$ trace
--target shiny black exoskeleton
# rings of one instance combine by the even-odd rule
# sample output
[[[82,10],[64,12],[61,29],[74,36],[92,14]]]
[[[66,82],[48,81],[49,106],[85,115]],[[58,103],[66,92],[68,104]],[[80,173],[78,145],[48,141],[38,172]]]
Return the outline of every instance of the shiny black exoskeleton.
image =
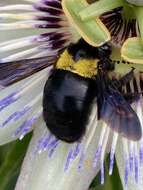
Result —
[[[109,44],[105,44],[98,48],[91,46],[81,39],[77,44],[73,44],[68,47],[68,51],[75,63],[81,59],[99,59],[97,67],[97,74],[92,78],[85,78],[75,73],[65,70],[57,69],[55,68],[53,72],[47,81],[44,89],[43,102],[43,116],[47,126],[52,133],[58,138],[64,141],[69,142],[74,142],[80,139],[84,135],[94,101],[96,98],[98,107],[98,119],[100,119],[107,123],[108,126],[113,130],[119,133],[123,136],[127,138],[135,141],[141,139],[141,126],[138,118],[136,114],[133,110],[128,102],[129,95],[126,97],[119,92],[119,88],[123,86],[133,78],[133,70],[125,75],[118,81],[111,81],[108,76],[108,72],[114,70],[114,66],[110,60],[111,48]]]
[[[48,80],[45,86],[44,92],[43,107],[43,113],[45,121],[48,127],[53,134],[58,138],[67,142],[73,142],[79,140],[84,133],[85,133],[86,124],[87,124],[91,106],[92,102],[95,97],[95,93],[93,89],[95,88],[95,84],[93,80],[91,79],[84,79],[80,76],[71,72],[62,70],[55,70],[54,72]]]
[[[54,135],[58,138],[64,141],[69,142],[73,142],[78,140],[82,137],[85,132],[89,117],[90,113],[91,107],[96,96],[95,84],[95,80],[89,78],[85,78],[77,74],[65,70],[55,69],[54,71],[47,81],[44,89],[43,104],[43,115],[47,126]],[[75,44],[71,44],[67,49],[69,54],[72,55],[72,59],[76,62],[80,59],[92,59],[92,60],[103,57],[109,57],[111,52],[111,48],[109,44],[105,44],[99,48],[93,47],[89,45],[82,39]]]

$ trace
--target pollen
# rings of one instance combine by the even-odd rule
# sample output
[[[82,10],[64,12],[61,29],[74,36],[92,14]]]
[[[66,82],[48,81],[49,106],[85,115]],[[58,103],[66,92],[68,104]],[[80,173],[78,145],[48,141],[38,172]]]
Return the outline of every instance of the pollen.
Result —
[[[93,164],[91,160],[85,160],[85,166],[88,168],[92,168],[93,166]]]

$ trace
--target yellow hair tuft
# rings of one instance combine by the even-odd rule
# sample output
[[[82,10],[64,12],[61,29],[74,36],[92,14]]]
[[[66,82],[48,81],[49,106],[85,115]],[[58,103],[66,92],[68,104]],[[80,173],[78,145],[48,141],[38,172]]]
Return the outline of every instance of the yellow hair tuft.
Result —
[[[67,50],[65,50],[61,55],[56,65],[57,70],[58,69],[70,71],[70,72],[75,73],[83,77],[88,78],[92,78],[96,76],[97,72],[97,62],[100,60],[96,59],[80,59],[80,60],[76,62],[72,59],[72,55],[69,54]]]

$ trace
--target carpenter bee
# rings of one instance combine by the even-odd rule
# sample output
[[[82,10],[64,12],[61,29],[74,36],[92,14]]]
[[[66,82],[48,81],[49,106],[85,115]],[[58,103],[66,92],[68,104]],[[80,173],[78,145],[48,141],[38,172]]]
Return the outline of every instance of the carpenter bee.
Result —
[[[43,101],[43,116],[47,126],[49,129],[57,138],[70,143],[77,141],[82,138],[86,130],[86,126],[89,120],[89,116],[95,100],[97,101],[98,111],[98,118],[106,122],[111,129],[119,133],[123,136],[134,141],[140,140],[142,134],[140,122],[137,115],[133,110],[130,105],[127,97],[126,97],[118,90],[133,78],[134,69],[133,69],[119,80],[112,81],[107,74],[111,71],[114,70],[114,66],[110,59],[111,50],[111,46],[107,43],[99,47],[94,47],[85,42],[82,38],[76,44],[70,44],[68,48],[64,50],[56,64],[54,69],[51,75],[47,81],[44,88]]]

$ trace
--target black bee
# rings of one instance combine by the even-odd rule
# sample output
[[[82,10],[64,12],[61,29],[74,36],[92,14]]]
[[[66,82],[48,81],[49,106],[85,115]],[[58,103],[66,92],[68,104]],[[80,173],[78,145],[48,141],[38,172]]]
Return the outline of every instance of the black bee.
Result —
[[[119,80],[112,81],[108,76],[108,73],[114,69],[114,65],[112,63],[110,59],[111,50],[111,46],[107,43],[99,47],[92,47],[81,38],[76,44],[71,44],[61,55],[59,59],[56,64],[55,68],[53,72],[47,81],[45,85],[43,99],[43,116],[47,126],[52,133],[58,138],[69,143],[77,141],[82,138],[85,132],[87,124],[89,120],[89,116],[95,100],[97,101],[98,109],[98,118],[106,122],[111,129],[121,134],[125,137],[134,141],[140,140],[142,134],[141,130],[141,126],[138,117],[131,107],[128,100],[131,97],[135,97],[131,95],[126,96],[118,91],[123,86],[133,78],[133,69]]]

